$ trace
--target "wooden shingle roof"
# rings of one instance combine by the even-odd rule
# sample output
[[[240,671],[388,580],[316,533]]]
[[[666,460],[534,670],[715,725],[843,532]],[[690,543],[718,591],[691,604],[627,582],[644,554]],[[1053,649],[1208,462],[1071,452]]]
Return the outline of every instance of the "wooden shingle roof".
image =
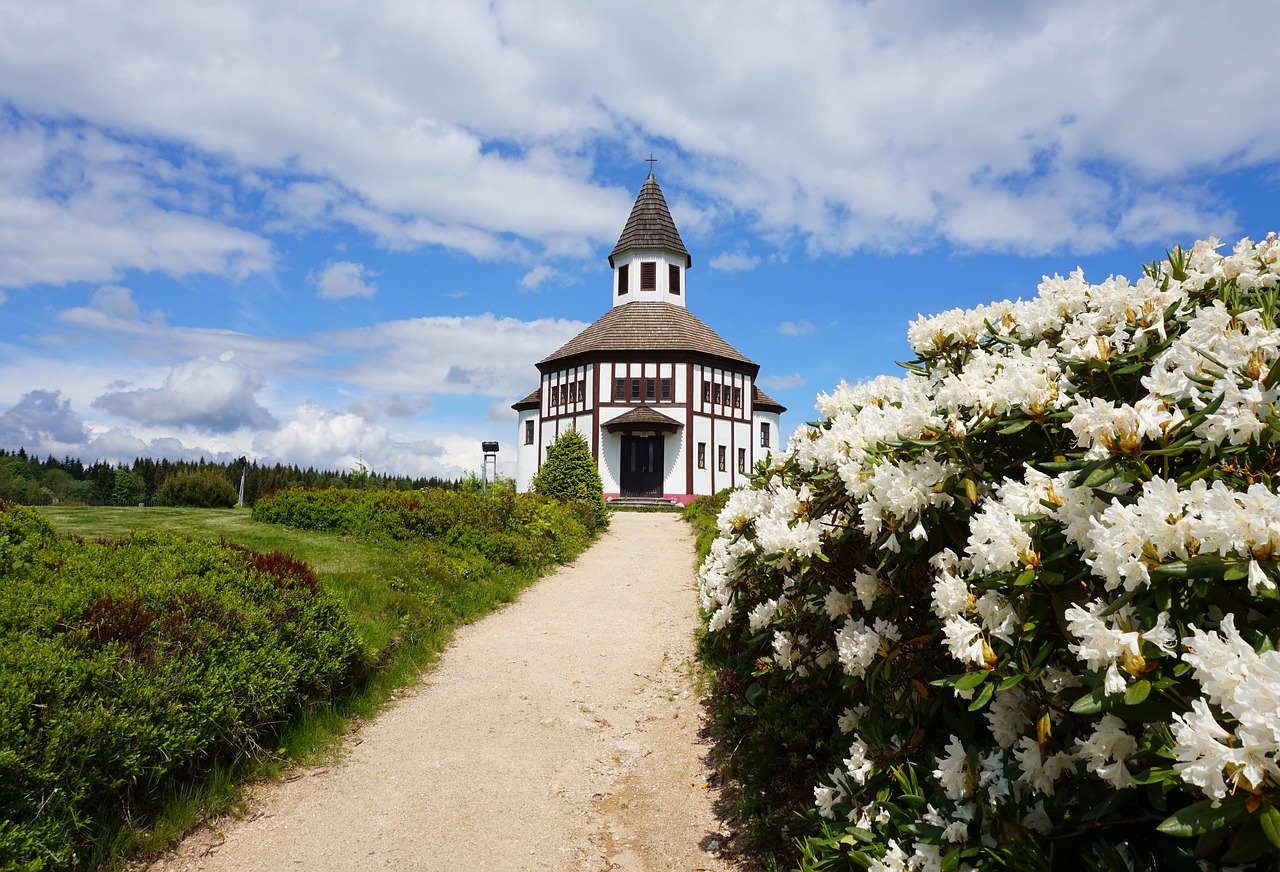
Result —
[[[609,264],[614,266],[614,257],[630,249],[660,249],[683,255],[686,269],[691,266],[691,258],[680,237],[655,177],[651,172],[640,191],[620,237],[609,258]]]
[[[786,411],[786,407],[774,400],[753,383],[752,390],[752,408],[759,410],[774,411],[778,413],[782,413]]]
[[[511,405],[514,410],[519,411],[530,409],[539,408],[541,399],[541,390],[540,386],[523,399]]]
[[[604,424],[605,429],[611,432],[627,432],[639,430],[655,430],[669,432],[676,432],[683,426],[680,422],[650,407],[641,405]]]
[[[735,349],[684,307],[658,301],[635,301],[615,307],[559,349],[538,362],[539,368],[545,372],[553,362],[580,355],[606,352],[682,352],[713,356],[742,365],[754,373],[759,366]]]

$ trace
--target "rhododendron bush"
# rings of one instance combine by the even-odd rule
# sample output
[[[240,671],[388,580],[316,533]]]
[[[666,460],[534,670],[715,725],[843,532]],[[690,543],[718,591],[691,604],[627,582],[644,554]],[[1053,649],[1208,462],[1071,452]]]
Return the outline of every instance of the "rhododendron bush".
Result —
[[[718,520],[720,533],[698,575],[709,627],[703,649],[718,668],[718,710],[740,750],[808,775],[803,867],[931,870],[1008,868],[1187,869],[1232,867],[1276,869],[1280,844],[1280,536],[1280,364],[1280,331],[1276,324],[1280,245],[1275,236],[1222,251],[1216,239],[1175,250],[1133,282],[1117,277],[1091,286],[1080,272],[1043,281],[1035,298],[918,318],[908,330],[916,357],[903,378],[884,377],[818,397],[820,421],[798,431],[783,452],[759,467],[752,486],[732,494]]]

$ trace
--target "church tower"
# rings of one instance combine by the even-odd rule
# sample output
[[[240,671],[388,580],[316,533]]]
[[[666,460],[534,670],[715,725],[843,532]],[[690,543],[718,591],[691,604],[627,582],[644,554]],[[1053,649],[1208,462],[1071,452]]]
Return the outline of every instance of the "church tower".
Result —
[[[697,496],[744,484],[755,463],[777,447],[782,407],[754,385],[760,367],[720,337],[687,309],[686,278],[692,260],[680,237],[655,176],[649,172],[609,260],[612,267],[611,310],[538,364],[540,387],[512,406],[518,414],[517,488],[528,490],[549,446],[561,433],[573,428],[586,437],[599,466],[606,499],[640,499],[685,504]]]

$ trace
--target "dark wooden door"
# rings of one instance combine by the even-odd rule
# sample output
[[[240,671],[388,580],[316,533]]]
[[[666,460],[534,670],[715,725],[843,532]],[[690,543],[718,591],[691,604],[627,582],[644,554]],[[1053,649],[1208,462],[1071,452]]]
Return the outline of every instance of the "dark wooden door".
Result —
[[[621,439],[622,456],[620,489],[623,496],[648,496],[661,497],[663,493],[663,438],[659,436],[642,437],[627,435],[623,435]]]

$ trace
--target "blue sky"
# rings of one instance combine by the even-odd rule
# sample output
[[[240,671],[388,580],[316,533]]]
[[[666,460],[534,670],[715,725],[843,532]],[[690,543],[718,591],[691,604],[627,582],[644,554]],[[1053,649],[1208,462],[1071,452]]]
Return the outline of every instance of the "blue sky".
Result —
[[[512,403],[537,385],[534,364],[608,309],[610,252],[655,155],[656,173],[694,264],[687,283],[689,308],[761,367],[761,384],[787,407],[784,431],[811,418],[816,393],[896,369],[909,320],[921,313],[1034,294],[1041,276],[1083,267],[1089,279],[1139,274],[1143,262],[1212,234],[1230,242],[1280,229],[1280,102],[1274,98],[1272,2],[804,2],[367,2],[100,2],[0,0],[0,447],[125,462],[139,456],[255,458],[343,470],[361,459],[379,473],[456,475],[479,467],[479,441],[514,439]]]

